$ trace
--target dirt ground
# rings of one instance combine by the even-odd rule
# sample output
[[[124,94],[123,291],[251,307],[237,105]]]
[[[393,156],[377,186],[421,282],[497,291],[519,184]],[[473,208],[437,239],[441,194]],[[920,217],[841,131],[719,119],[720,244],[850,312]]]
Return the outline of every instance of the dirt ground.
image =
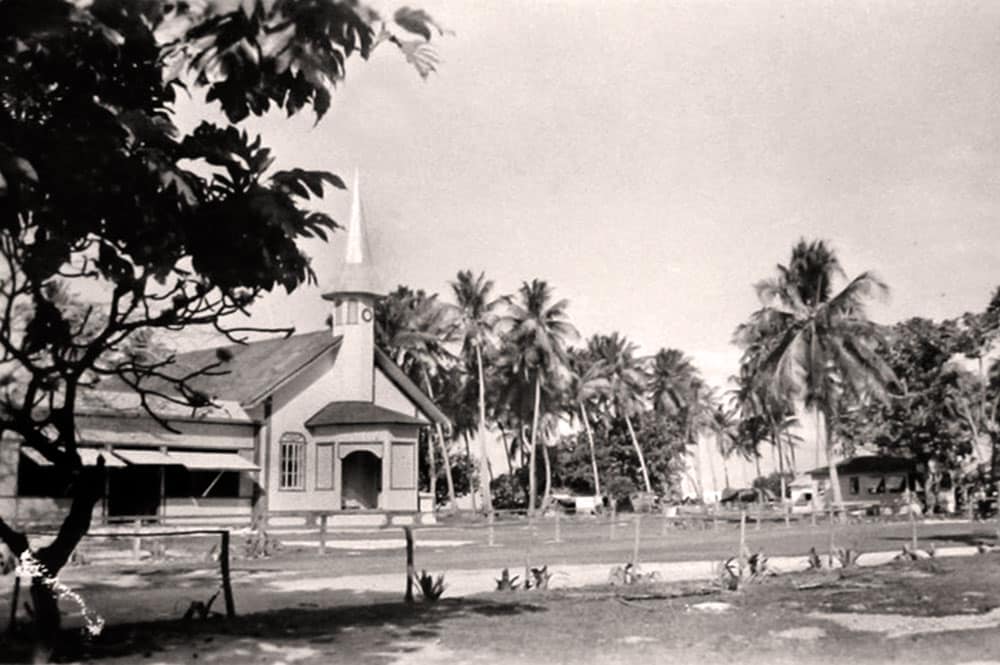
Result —
[[[499,592],[411,606],[374,597],[356,598],[354,604],[327,605],[323,594],[298,594],[294,606],[261,610],[230,620],[160,621],[112,624],[98,640],[82,645],[72,632],[62,646],[63,659],[107,663],[216,663],[227,665],[250,663],[356,663],[378,665],[421,663],[630,663],[644,662],[751,663],[885,663],[890,662],[950,664],[1000,663],[1000,554],[892,564],[875,568],[784,574],[726,593],[699,583],[657,584],[525,592]],[[1,662],[20,662],[25,653],[9,643],[0,648]]]

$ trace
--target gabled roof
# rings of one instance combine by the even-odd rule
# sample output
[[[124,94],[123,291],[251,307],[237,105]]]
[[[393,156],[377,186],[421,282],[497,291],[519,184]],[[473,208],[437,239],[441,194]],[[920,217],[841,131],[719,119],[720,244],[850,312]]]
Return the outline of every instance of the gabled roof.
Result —
[[[913,472],[917,470],[917,462],[910,459],[896,457],[874,456],[861,456],[836,464],[838,474],[885,473]],[[824,477],[829,476],[829,467],[825,466],[808,471],[809,475],[815,477]]]
[[[375,347],[375,366],[383,371],[387,378],[411,400],[432,422],[436,422],[447,428],[451,428],[451,422],[430,397],[423,392],[403,371],[392,359],[381,350]]]
[[[306,421],[306,427],[315,427],[337,425],[387,424],[415,425],[422,426],[426,423],[418,418],[367,402],[357,401],[335,401],[326,405]]]
[[[201,370],[226,358],[219,367],[207,375],[200,375],[186,382],[189,387],[202,392],[212,399],[236,402],[246,408],[253,407],[323,355],[331,351],[339,352],[342,337],[332,335],[329,329],[285,337],[274,338],[243,344],[236,344],[176,354],[174,363],[163,370],[176,377]],[[120,382],[101,387],[107,390],[130,391],[129,387]],[[158,387],[152,381],[148,386],[153,390]]]

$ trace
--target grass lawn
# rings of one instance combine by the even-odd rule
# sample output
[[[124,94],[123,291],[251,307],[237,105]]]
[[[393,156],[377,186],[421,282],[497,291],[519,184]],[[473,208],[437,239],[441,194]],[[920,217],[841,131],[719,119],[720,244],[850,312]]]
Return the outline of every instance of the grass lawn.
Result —
[[[112,663],[354,663],[659,663],[879,663],[892,662],[949,664],[1000,661],[1000,555],[992,554],[858,569],[779,575],[734,592],[715,591],[705,596],[705,586],[692,583],[497,593],[410,606],[373,596],[329,607],[325,594],[300,594],[294,606],[258,610],[231,621],[160,621],[113,624],[97,642],[83,647],[70,635],[63,646],[66,657]],[[0,647],[0,662],[18,662],[23,654],[11,644]],[[702,603],[725,603],[723,611],[701,611]],[[676,597],[650,600],[655,595]]]

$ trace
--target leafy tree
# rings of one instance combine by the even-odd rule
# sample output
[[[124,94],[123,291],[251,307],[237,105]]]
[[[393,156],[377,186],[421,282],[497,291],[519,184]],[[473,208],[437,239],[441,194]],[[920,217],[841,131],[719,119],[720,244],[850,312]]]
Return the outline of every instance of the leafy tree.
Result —
[[[231,315],[240,315],[259,294],[279,288],[290,291],[314,276],[296,241],[326,236],[338,226],[329,216],[308,209],[308,200],[344,183],[334,174],[297,168],[273,170],[274,155],[261,142],[238,127],[240,120],[279,108],[291,115],[308,109],[321,119],[351,55],[367,58],[380,43],[393,43],[424,73],[434,61],[427,39],[437,27],[423,11],[404,9],[389,22],[359,3],[331,0],[278,0],[271,2],[158,3],[141,0],[97,0],[91,4],[55,0],[1,0],[0,7],[0,285],[4,313],[0,328],[0,430],[11,433],[73,478],[72,505],[54,541],[32,553],[51,575],[58,573],[89,526],[92,508],[102,492],[102,468],[83,468],[77,449],[75,414],[82,393],[109,378],[130,385],[152,417],[165,402],[203,408],[210,400],[185,385],[194,376],[171,371],[172,358],[155,360],[135,350],[135,339],[145,331],[207,326],[239,339],[245,331],[225,323]],[[184,84],[205,90],[207,102],[224,112],[221,123],[204,122],[185,135],[173,123],[175,91]],[[30,587],[41,641],[51,646],[59,626],[57,601],[38,577]],[[29,549],[26,537],[0,519],[0,537],[17,557]],[[405,32],[421,36],[413,41],[401,38]]]
[[[646,467],[653,490],[662,495],[676,497],[680,495],[681,479],[686,464],[685,457],[686,446],[682,425],[677,420],[664,418],[650,411],[635,414],[634,432],[644,441]],[[645,477],[634,451],[631,434],[623,418],[595,420],[593,431],[597,443],[596,454],[604,480],[604,493],[619,503],[637,492],[646,491]],[[554,473],[556,483],[580,493],[590,494],[596,492],[590,470],[589,445],[585,433],[581,433],[565,438],[558,450]]]
[[[799,399],[817,414],[818,430],[823,426],[835,506],[842,511],[843,501],[836,471],[835,436],[837,418],[848,404],[861,403],[870,398],[886,399],[889,387],[896,381],[892,370],[875,350],[882,337],[881,328],[867,319],[864,306],[872,296],[888,293],[886,285],[868,271],[852,279],[838,293],[833,290],[833,278],[845,276],[834,251],[821,241],[807,242],[802,240],[793,249],[789,266],[778,265],[778,277],[758,283],[757,291],[763,307],[753,314],[748,325],[768,341],[757,375],[774,395],[785,400]]]
[[[536,279],[524,283],[513,297],[508,300],[508,311],[503,320],[507,341],[504,346],[506,374],[513,379],[512,390],[522,396],[517,399],[523,403],[524,392],[518,388],[526,383],[532,386],[533,401],[529,467],[529,510],[535,511],[537,497],[536,466],[536,454],[542,409],[543,386],[555,392],[565,370],[567,359],[567,343],[577,336],[576,330],[569,321],[566,313],[568,300],[555,301],[551,287],[544,281]]]
[[[494,287],[493,280],[487,280],[483,272],[476,278],[471,271],[460,271],[451,285],[454,297],[457,322],[462,341],[462,349],[466,365],[475,367],[475,372],[478,391],[478,432],[480,460],[480,479],[488,478],[487,468],[488,458],[486,439],[486,385],[484,367],[484,358],[495,343],[499,319],[498,310],[502,299],[490,297]],[[492,503],[489,484],[484,482],[481,487],[485,512],[492,512]]]

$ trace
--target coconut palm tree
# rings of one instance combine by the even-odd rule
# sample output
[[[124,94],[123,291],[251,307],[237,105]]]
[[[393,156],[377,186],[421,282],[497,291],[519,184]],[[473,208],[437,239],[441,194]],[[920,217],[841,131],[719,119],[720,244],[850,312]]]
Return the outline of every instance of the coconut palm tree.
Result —
[[[555,301],[552,289],[546,281],[535,279],[530,282],[524,282],[515,295],[507,300],[508,312],[501,321],[506,334],[505,352],[509,355],[506,361],[512,374],[532,384],[533,400],[529,469],[529,511],[534,512],[537,498],[536,456],[542,405],[543,387],[557,385],[559,376],[565,371],[567,359],[567,344],[579,335],[567,317],[568,300]]]
[[[836,469],[834,432],[837,415],[847,402],[874,398],[885,399],[896,379],[892,369],[875,351],[882,338],[881,328],[866,317],[865,305],[873,297],[888,294],[888,287],[871,272],[865,272],[848,281],[841,290],[834,292],[834,280],[847,278],[836,255],[823,241],[806,242],[802,240],[793,249],[789,266],[778,265],[778,277],[757,283],[756,288],[762,306],[737,333],[737,338],[760,339],[763,345],[755,375],[773,396],[784,401],[799,400],[817,416],[817,434],[823,432],[835,507],[843,511],[843,499]]]
[[[644,455],[633,426],[632,417],[645,409],[645,391],[647,379],[640,360],[635,357],[636,345],[616,332],[609,335],[594,335],[588,342],[587,349],[590,355],[602,364],[608,384],[608,399],[616,415],[625,421],[630,438],[638,458],[646,492],[651,494],[653,492]]]
[[[594,401],[607,397],[610,393],[610,383],[605,375],[604,365],[594,360],[584,349],[571,349],[569,356],[569,367],[570,371],[566,388],[565,410],[571,422],[578,416],[584,428],[588,440],[595,496],[601,496],[600,476],[598,470],[593,432],[591,426],[588,405],[592,405]]]
[[[660,349],[649,361],[647,389],[653,403],[653,408],[658,414],[676,418],[681,425],[684,433],[685,446],[698,446],[698,434],[705,429],[714,407],[710,390],[704,383],[690,359],[681,351],[674,349]],[[698,492],[704,496],[704,483],[700,453],[696,457],[698,468]]]
[[[462,343],[462,350],[467,364],[475,367],[478,387],[478,405],[479,409],[478,428],[480,463],[480,484],[484,510],[489,514],[493,509],[487,473],[488,459],[486,439],[486,385],[484,371],[484,354],[493,346],[497,331],[500,298],[491,298],[494,282],[485,278],[484,272],[475,277],[471,271],[460,271],[451,285],[455,301],[453,309]]]
[[[396,362],[418,385],[422,385],[429,398],[434,399],[435,395],[432,377],[445,370],[455,359],[447,349],[455,329],[449,310],[441,305],[436,294],[428,295],[423,290],[413,291],[404,286],[400,286],[381,301],[376,310],[376,342],[381,348],[394,357]],[[435,422],[435,432],[443,457],[449,500],[452,506],[457,505],[448,449],[441,423]],[[433,445],[428,447],[428,460],[430,464],[430,491],[435,492],[436,474]]]

